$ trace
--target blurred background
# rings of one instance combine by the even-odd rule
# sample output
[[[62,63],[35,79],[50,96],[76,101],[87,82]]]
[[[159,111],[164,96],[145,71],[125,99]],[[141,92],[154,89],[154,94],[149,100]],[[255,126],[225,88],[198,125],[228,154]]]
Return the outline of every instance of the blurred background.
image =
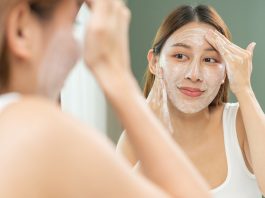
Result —
[[[233,42],[244,49],[250,42],[255,41],[257,44],[255,49],[254,56],[252,79],[252,86],[259,102],[265,111],[265,93],[264,89],[265,81],[265,14],[264,10],[265,6],[265,0],[254,0],[250,1],[236,0],[127,0],[127,6],[131,9],[132,17],[130,32],[130,44],[132,69],[141,87],[142,87],[144,82],[143,78],[147,63],[146,56],[158,28],[163,19],[178,5],[187,4],[195,6],[201,4],[212,5],[222,17],[228,26],[232,34]],[[81,59],[74,69],[68,79],[62,92],[61,97],[62,106],[63,110],[71,113],[85,122],[90,124],[104,133],[112,139],[116,143],[122,131],[122,127],[112,109],[105,99],[105,98],[94,79],[86,69]],[[89,20],[89,12],[87,8],[83,6],[77,18],[75,34],[82,44],[83,33],[86,25],[87,20]],[[234,96],[230,93],[230,101],[236,101]]]

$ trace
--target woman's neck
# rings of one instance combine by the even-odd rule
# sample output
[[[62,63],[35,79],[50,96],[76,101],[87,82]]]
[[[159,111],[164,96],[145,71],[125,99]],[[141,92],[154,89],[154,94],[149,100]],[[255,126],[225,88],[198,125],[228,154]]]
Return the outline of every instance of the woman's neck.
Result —
[[[207,130],[205,130],[211,123],[212,118],[213,116],[214,110],[207,107],[200,111],[196,113],[190,114],[184,113],[179,110],[169,101],[168,104],[169,114],[170,120],[171,118],[171,123],[173,130],[173,136],[176,138],[190,138],[201,137],[205,135],[207,135]]]

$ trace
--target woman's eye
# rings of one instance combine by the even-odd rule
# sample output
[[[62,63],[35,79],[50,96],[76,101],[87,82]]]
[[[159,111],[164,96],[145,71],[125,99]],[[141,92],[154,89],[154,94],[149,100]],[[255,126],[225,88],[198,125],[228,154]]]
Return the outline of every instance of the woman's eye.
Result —
[[[216,59],[212,58],[205,58],[204,61],[210,63],[216,63],[218,61]]]
[[[183,54],[176,54],[175,57],[180,60],[183,60],[188,59],[186,58],[188,57]]]

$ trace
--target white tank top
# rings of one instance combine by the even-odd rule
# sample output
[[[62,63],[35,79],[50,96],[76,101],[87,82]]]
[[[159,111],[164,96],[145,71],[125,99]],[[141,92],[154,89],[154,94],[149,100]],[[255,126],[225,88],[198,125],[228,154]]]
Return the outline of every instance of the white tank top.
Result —
[[[236,127],[236,117],[239,104],[237,103],[226,103],[223,114],[223,124],[224,136],[225,152],[226,154],[228,171],[226,179],[222,184],[211,191],[213,194],[214,198],[261,198],[262,196],[260,191],[255,177],[248,169],[245,163],[238,140],[237,136]]]
[[[20,95],[17,93],[6,93],[8,94],[4,94],[0,95],[0,112],[7,106],[12,103],[17,101],[19,99]]]

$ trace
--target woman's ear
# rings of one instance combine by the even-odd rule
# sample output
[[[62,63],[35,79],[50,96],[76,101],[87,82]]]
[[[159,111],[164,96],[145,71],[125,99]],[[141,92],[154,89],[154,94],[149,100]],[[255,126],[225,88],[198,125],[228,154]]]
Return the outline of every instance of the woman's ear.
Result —
[[[148,64],[149,69],[151,73],[155,75],[157,74],[157,70],[158,58],[159,57],[155,56],[153,49],[150,49],[148,52],[147,56]]]
[[[6,34],[7,46],[11,54],[12,54],[18,58],[23,59],[29,59],[33,50],[32,48],[34,40],[31,39],[35,37],[34,36],[33,25],[37,26],[35,21],[35,25],[33,19],[33,17],[30,9],[27,3],[23,1],[23,2],[19,3],[17,6],[12,9],[7,19],[6,28]]]

